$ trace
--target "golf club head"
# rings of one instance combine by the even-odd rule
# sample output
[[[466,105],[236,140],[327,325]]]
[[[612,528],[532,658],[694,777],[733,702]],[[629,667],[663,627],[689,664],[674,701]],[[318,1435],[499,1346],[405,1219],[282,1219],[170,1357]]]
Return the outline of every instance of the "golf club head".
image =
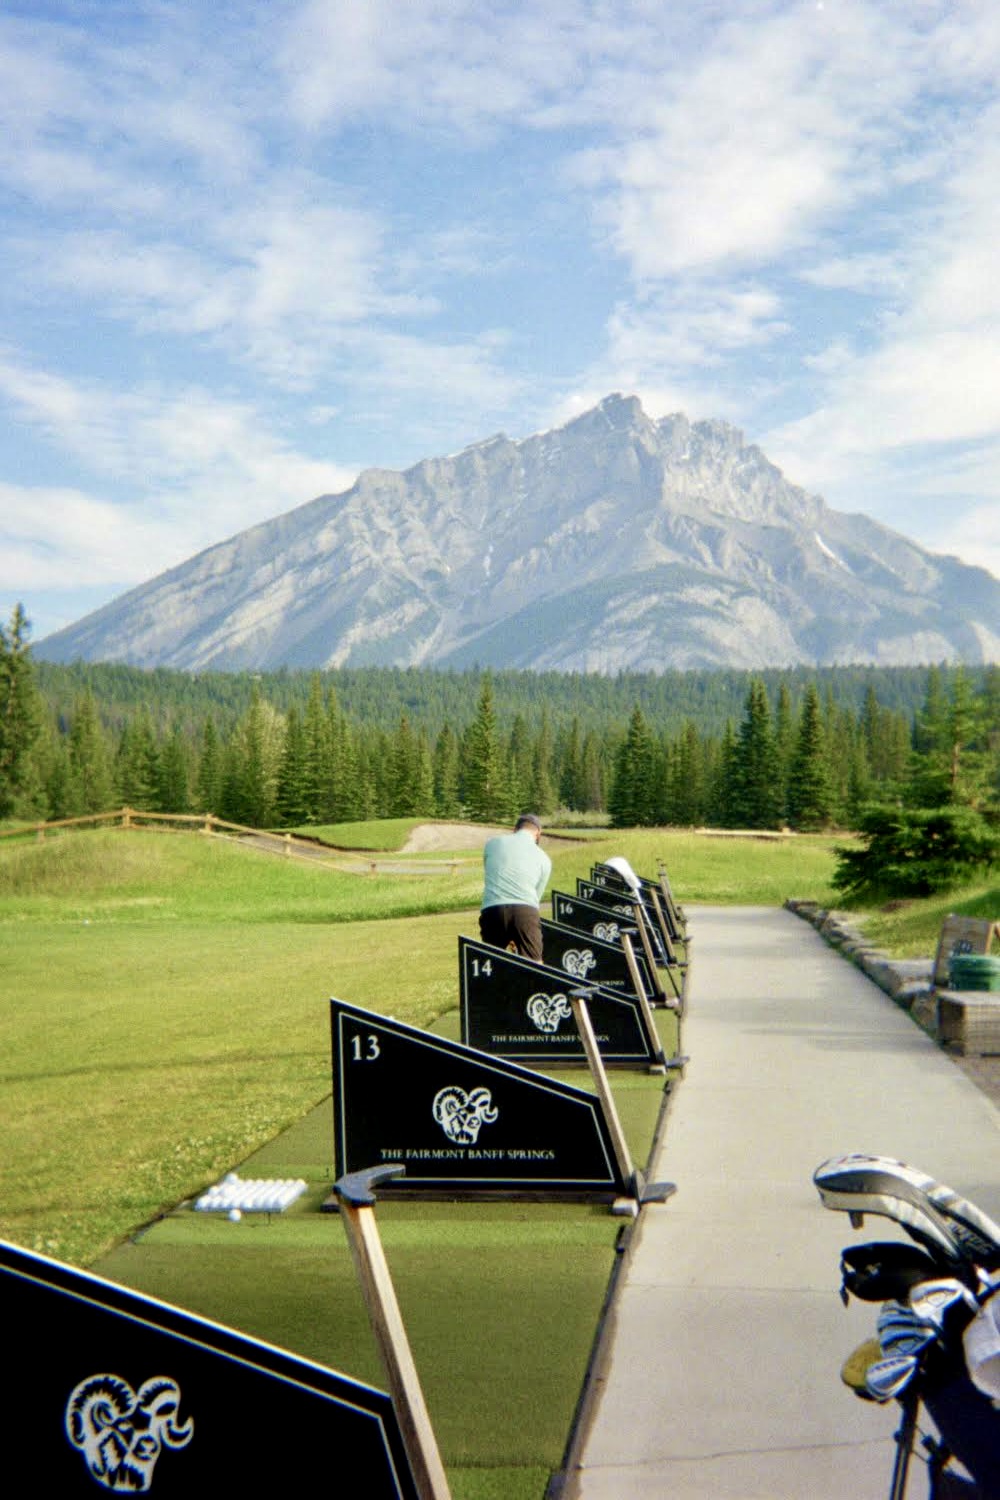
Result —
[[[943,1331],[949,1314],[959,1306],[974,1314],[978,1309],[979,1304],[975,1296],[962,1282],[955,1278],[940,1278],[913,1286],[909,1294],[909,1305],[916,1317],[926,1324],[933,1325],[939,1332]]]
[[[937,1341],[937,1329],[933,1324],[921,1320],[910,1307],[896,1300],[885,1303],[877,1319],[877,1332],[882,1354],[888,1358],[899,1356],[917,1356]]]
[[[925,1174],[894,1159],[855,1153],[831,1158],[817,1168],[813,1179],[824,1207],[848,1212],[855,1227],[864,1213],[878,1214],[895,1220],[919,1245],[961,1267],[1000,1265],[1000,1226],[953,1190]]]
[[[920,1360],[914,1355],[898,1355],[883,1359],[870,1366],[866,1374],[866,1385],[870,1395],[878,1402],[886,1402],[900,1396],[914,1377],[920,1366]]]

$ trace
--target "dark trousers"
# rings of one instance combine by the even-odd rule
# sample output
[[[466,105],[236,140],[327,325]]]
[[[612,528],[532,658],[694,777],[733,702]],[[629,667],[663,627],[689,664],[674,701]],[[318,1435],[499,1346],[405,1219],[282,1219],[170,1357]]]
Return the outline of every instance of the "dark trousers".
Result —
[[[526,905],[492,905],[481,910],[479,920],[480,934],[484,942],[497,947],[508,948],[537,962],[541,962],[543,954],[539,912],[537,908]]]

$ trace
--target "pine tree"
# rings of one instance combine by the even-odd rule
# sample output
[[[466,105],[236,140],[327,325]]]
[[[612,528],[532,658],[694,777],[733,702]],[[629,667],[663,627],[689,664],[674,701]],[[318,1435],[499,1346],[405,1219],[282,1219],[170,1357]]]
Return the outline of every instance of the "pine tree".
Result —
[[[276,798],[278,816],[283,827],[290,828],[310,821],[309,774],[309,757],[305,728],[296,707],[293,703],[286,714],[285,735],[278,775]]]
[[[310,677],[310,690],[302,724],[305,760],[302,770],[301,798],[303,821],[325,823],[335,821],[337,776],[335,748],[340,737],[340,718],[334,691],[330,690],[324,703],[322,680],[317,672]]]
[[[561,802],[564,807],[571,810],[582,810],[586,805],[582,788],[582,759],[579,718],[574,716],[565,742],[561,749],[560,763],[559,792]]]
[[[670,821],[682,826],[696,826],[703,821],[705,814],[705,788],[703,752],[696,727],[689,719],[672,749],[669,765],[669,799]]]
[[[433,759],[426,730],[422,727],[417,731],[415,753],[415,770],[413,790],[413,812],[415,816],[426,817],[433,817],[435,813],[435,797]]]
[[[791,823],[796,829],[811,830],[825,828],[831,820],[833,802],[827,757],[822,713],[818,693],[814,684],[810,684],[806,691],[800,716],[797,737],[789,768],[788,795],[788,812]]]
[[[103,812],[112,808],[115,799],[111,762],[106,736],[100,721],[92,692],[88,689],[75,703],[68,743],[69,767],[73,790],[71,796],[76,814]]]
[[[463,768],[464,800],[469,816],[473,821],[490,823],[505,820],[509,813],[509,791],[498,736],[491,676],[484,674],[476,715],[466,734],[463,749]]]
[[[0,816],[8,816],[17,806],[20,797],[29,780],[29,758],[41,727],[41,714],[30,653],[30,624],[19,602],[14,607],[8,628],[0,625]]]
[[[548,815],[555,809],[558,800],[553,771],[553,745],[551,727],[547,710],[543,709],[541,728],[532,749],[530,782],[526,804],[542,815]],[[514,813],[524,808],[515,808]]]
[[[533,750],[527,722],[523,714],[517,713],[513,720],[507,746],[506,778],[508,798],[504,816],[515,814],[534,806],[532,781],[533,775]]]
[[[734,814],[737,826],[752,828],[772,828],[779,824],[782,808],[782,797],[779,779],[777,756],[766,689],[762,679],[753,678],[746,701],[744,717],[736,741],[736,778]]]
[[[458,792],[459,776],[458,742],[449,724],[445,723],[437,737],[434,748],[433,759],[434,809],[438,818],[454,818],[459,816],[461,810]]]
[[[606,787],[607,783],[604,760],[599,739],[595,731],[588,731],[584,739],[581,757],[580,786],[578,797],[578,805],[581,810],[603,812],[606,807],[607,798]]]
[[[715,825],[724,828],[731,828],[737,825],[739,792],[739,771],[737,741],[732,721],[727,719],[718,752],[716,776],[712,793],[709,800],[709,817]]]
[[[190,771],[188,749],[179,726],[175,723],[160,752],[157,783],[157,809],[164,812],[186,813],[189,808]]]
[[[211,717],[205,719],[202,734],[202,743],[196,780],[196,794],[199,811],[221,815],[224,804],[225,759],[214,721]]]
[[[232,742],[236,760],[231,767],[230,797],[234,806],[233,821],[260,828],[272,826],[275,821],[278,777],[285,732],[283,717],[262,696],[256,681],[253,686],[250,705],[238,726]]]
[[[412,732],[408,717],[405,712],[401,715],[389,757],[390,775],[385,798],[386,816],[405,817],[418,814],[420,769],[417,742]]]
[[[655,745],[641,708],[637,705],[632,714],[627,735],[618,753],[608,806],[613,827],[653,826],[657,820],[657,758]]]
[[[118,795],[123,805],[138,809],[156,811],[159,774],[159,755],[148,712],[144,709],[124,724],[118,747],[115,768]]]

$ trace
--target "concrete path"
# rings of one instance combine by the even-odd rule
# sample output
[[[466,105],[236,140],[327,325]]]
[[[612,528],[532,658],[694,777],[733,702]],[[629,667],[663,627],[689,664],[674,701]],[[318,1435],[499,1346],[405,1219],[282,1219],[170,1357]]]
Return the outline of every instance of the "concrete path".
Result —
[[[842,1357],[874,1331],[874,1308],[839,1303],[839,1251],[851,1241],[904,1237],[889,1220],[870,1216],[859,1234],[845,1215],[822,1209],[811,1180],[814,1167],[830,1156],[854,1150],[900,1158],[953,1186],[1000,1220],[1000,1113],[891,1000],[798,918],[781,910],[702,908],[689,913],[693,961],[683,1045],[691,1060],[675,1094],[654,1178],[675,1181],[679,1191],[666,1205],[644,1208],[607,1338],[593,1405],[565,1488],[566,1500],[828,1500],[882,1500],[888,1491],[896,1411],[859,1402],[838,1381]]]

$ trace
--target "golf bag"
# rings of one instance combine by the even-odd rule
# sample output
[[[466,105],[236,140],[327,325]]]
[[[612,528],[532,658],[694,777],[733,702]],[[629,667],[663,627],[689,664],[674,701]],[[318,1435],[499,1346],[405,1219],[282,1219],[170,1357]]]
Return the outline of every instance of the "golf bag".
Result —
[[[1000,1226],[948,1187],[904,1164],[882,1156],[846,1155],[822,1163],[813,1178],[824,1207],[848,1213],[853,1228],[861,1228],[865,1214],[881,1215],[901,1225],[910,1239],[855,1244],[841,1255],[841,1295],[883,1304],[877,1319],[877,1338],[867,1341],[845,1362],[841,1377],[862,1399],[899,1403],[901,1414],[889,1500],[904,1500],[911,1457],[920,1439],[931,1500],[1000,1500]],[[922,1413],[929,1415],[937,1433],[921,1433]]]

